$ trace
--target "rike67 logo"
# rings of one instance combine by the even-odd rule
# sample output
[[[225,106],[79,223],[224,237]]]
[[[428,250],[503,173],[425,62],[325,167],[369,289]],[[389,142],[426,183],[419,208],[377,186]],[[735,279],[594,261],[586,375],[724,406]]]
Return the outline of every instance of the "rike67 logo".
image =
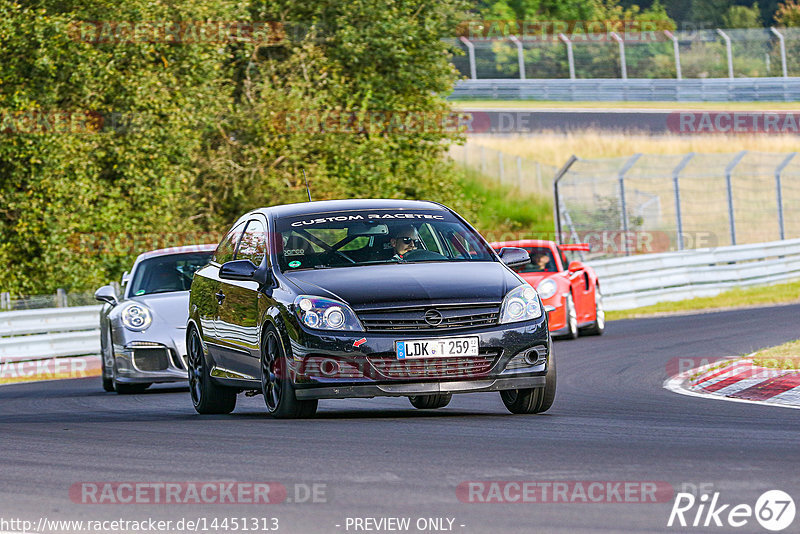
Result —
[[[678,526],[683,527],[730,527],[737,528],[750,524],[753,517],[764,528],[770,531],[782,531],[791,525],[795,517],[796,510],[794,501],[790,495],[780,490],[771,490],[762,494],[756,501],[754,507],[744,503],[738,504],[721,503],[719,491],[712,494],[705,493],[697,497],[693,494],[681,492],[677,494],[667,523],[668,527]]]

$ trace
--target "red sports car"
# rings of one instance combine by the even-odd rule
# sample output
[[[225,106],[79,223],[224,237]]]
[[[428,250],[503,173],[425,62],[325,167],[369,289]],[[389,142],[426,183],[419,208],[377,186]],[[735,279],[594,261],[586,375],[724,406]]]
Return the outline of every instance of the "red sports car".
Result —
[[[551,241],[535,240],[522,240],[490,243],[492,247],[498,251],[504,247],[518,247],[526,249],[529,253],[531,260],[529,264],[516,271],[537,290],[548,312],[550,333],[555,337],[577,338],[580,333],[595,335],[601,335],[605,327],[605,319],[599,282],[593,269],[579,261],[567,262],[566,251],[589,251],[589,244],[565,244],[559,245]]]

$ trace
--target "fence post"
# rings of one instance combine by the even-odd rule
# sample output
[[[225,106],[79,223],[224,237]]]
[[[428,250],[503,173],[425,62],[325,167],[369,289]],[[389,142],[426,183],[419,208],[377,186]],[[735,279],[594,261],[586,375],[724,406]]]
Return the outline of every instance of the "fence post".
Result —
[[[5,310],[9,310],[11,309],[10,300],[10,293],[8,292],[3,292],[1,293],[0,294],[0,309]]]
[[[738,153],[728,165],[726,166],[725,173],[728,201],[729,219],[731,239],[731,245],[736,245],[736,234],[732,187],[732,172],[735,167],[747,153],[746,150]]]
[[[561,178],[567,173],[570,168],[578,159],[575,155],[571,155],[565,164],[559,170],[554,177],[553,185],[554,195],[554,212],[556,231],[555,242],[560,243],[561,241],[561,235],[562,231],[561,224],[560,199],[558,185]]]
[[[622,79],[627,79],[627,73],[626,60],[624,40],[615,32],[611,32],[610,34],[613,39],[618,43],[619,47],[621,74]]]
[[[695,153],[688,153],[675,168],[672,174],[675,199],[677,230],[677,240],[678,250],[684,250],[683,230],[681,208],[679,182],[679,175],[688,164],[690,160],[694,157]]]
[[[475,54],[474,49],[474,45],[465,37],[461,36],[460,39],[462,43],[466,46],[468,50],[468,54],[470,69],[470,76],[472,80],[477,80],[476,65]]]
[[[679,43],[677,37],[675,37],[673,33],[668,30],[664,30],[665,35],[670,38],[673,44],[673,52],[675,61],[676,75],[676,79],[681,80],[682,78],[682,73],[680,61]]]
[[[770,27],[771,32],[778,37],[779,41],[780,54],[781,58],[782,70],[782,76],[787,79],[788,76],[787,61],[785,44],[785,40],[783,35],[774,27]]]
[[[517,156],[516,161],[517,167],[518,183],[518,187],[521,192],[523,188],[522,160],[523,159],[519,156]]]
[[[640,152],[632,156],[624,165],[620,171],[618,176],[619,184],[619,189],[621,209],[621,220],[623,228],[623,239],[626,256],[630,255],[630,251],[628,245],[628,229],[629,225],[626,201],[624,181],[624,176],[642,155]]]
[[[58,288],[56,294],[56,307],[68,307],[67,300],[67,296],[66,291],[62,288]]]
[[[781,174],[785,168],[798,153],[794,152],[789,154],[775,170],[776,189],[777,205],[778,209],[779,231],[780,239],[784,241],[785,237],[783,205],[782,193]]]
[[[520,74],[519,77],[522,80],[526,79],[525,76],[525,68],[523,52],[523,46],[520,40],[514,35],[510,35],[508,39],[516,44],[518,55],[518,61]]]
[[[717,33],[722,36],[725,41],[726,45],[727,61],[728,65],[728,75],[729,79],[733,79],[734,77],[733,61],[732,56],[732,50],[731,41],[728,35],[720,29],[716,29]]]
[[[503,153],[502,151],[498,151],[498,162],[499,178],[500,184],[504,184],[504,162]]]
[[[566,44],[568,61],[569,69],[570,79],[574,80],[576,78],[575,73],[575,68],[573,50],[571,41],[563,33],[559,33],[558,38]]]

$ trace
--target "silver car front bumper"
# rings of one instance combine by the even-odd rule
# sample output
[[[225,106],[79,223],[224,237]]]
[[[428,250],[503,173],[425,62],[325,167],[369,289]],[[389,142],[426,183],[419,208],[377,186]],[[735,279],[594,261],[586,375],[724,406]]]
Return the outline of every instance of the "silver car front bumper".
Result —
[[[185,350],[185,343],[178,343],[174,342],[167,344],[158,342],[140,341],[132,341],[122,347],[115,347],[116,380],[121,383],[154,383],[183,381],[187,380],[187,372]]]

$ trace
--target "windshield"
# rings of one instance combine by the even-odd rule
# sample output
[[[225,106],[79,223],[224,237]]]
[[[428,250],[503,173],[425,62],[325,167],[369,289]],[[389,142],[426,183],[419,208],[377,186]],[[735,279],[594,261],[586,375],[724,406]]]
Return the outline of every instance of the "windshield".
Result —
[[[523,247],[529,254],[530,258],[530,262],[521,269],[518,269],[517,272],[557,272],[556,262],[551,249],[548,247]]]
[[[208,252],[200,252],[158,256],[141,261],[136,268],[131,281],[129,296],[137,296],[178,291],[189,291],[195,271],[208,264],[213,251]]]
[[[278,263],[282,271],[377,264],[434,262],[495,261],[494,255],[480,235],[470,229],[449,213],[441,210],[420,211],[402,210],[375,210],[314,214],[283,219],[278,222],[277,229],[282,239],[282,248],[278,252]]]

